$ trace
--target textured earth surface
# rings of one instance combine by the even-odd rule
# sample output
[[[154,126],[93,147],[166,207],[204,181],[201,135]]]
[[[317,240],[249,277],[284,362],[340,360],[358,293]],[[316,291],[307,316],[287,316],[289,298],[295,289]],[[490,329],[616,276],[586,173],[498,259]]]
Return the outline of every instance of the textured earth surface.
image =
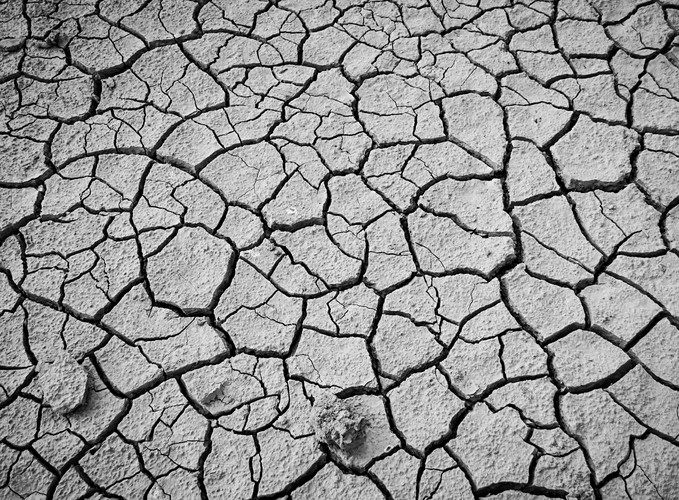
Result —
[[[0,16],[0,499],[170,499],[401,500],[678,499],[679,486],[679,0],[1,0]]]

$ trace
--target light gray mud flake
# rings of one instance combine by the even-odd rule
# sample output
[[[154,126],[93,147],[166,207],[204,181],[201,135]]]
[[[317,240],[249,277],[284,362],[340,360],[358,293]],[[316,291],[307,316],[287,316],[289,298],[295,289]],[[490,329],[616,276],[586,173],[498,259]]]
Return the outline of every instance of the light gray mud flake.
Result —
[[[604,28],[595,21],[585,21],[573,19],[559,21],[556,25],[556,34],[558,42],[568,56],[597,55],[605,55],[613,45],[613,42],[607,38]]]
[[[614,276],[619,276],[631,283],[641,287],[648,295],[659,302],[672,314],[676,317],[679,313],[679,295],[677,291],[679,287],[679,256],[670,252],[658,257],[635,257],[621,256],[614,261],[608,269]]]
[[[581,394],[567,394],[560,397],[560,409],[565,426],[571,435],[577,436],[586,447],[592,461],[596,480],[600,481],[609,474],[615,471],[621,460],[627,456],[629,444],[631,436],[639,436],[644,432],[644,428],[606,393],[600,389]]]
[[[157,300],[161,300],[186,309],[205,308],[209,306],[217,289],[224,279],[229,270],[234,250],[227,241],[217,238],[200,228],[181,228],[168,245],[148,259],[148,278]]]
[[[593,121],[585,115],[581,115],[573,128],[551,148],[557,168],[567,187],[573,188],[584,187],[603,187],[618,183],[631,173],[632,167],[630,157],[632,153],[638,146],[638,134],[622,126],[612,126],[602,123]]]
[[[452,458],[446,450],[442,449],[436,449],[426,458],[425,467],[419,482],[419,487],[423,497],[440,498],[465,498],[473,496],[472,487],[469,479]]]
[[[292,233],[277,231],[271,236],[275,242],[288,250],[295,260],[304,264],[312,274],[316,276],[329,286],[338,286],[356,283],[362,262],[358,259],[343,253],[328,236],[323,226],[315,225],[299,229]]]
[[[649,370],[654,375],[665,381],[675,385],[679,384],[679,370],[675,361],[679,351],[679,330],[665,318],[655,325],[631,350]]]
[[[567,288],[558,286],[532,276],[526,272],[526,266],[522,264],[503,276],[502,282],[507,292],[507,299],[511,308],[535,331],[538,336],[539,340],[547,340],[552,336],[571,325],[584,325],[585,319],[585,314],[576,294]]]
[[[485,392],[492,385],[502,380],[503,376],[500,358],[500,343],[494,339],[485,340],[477,343],[469,343],[459,338],[446,358],[441,362],[441,366],[449,376],[454,387],[467,396]]]
[[[612,75],[596,75],[601,71],[591,67],[591,74],[586,78],[575,79],[575,78],[561,80],[554,83],[553,87],[572,99],[575,110],[585,113],[596,119],[603,120],[611,124],[624,125],[626,121],[626,112],[627,104],[625,100],[618,95],[615,85],[615,80]],[[602,70],[607,71],[607,66]],[[584,68],[582,72],[588,72]]]
[[[484,181],[475,180],[463,181],[458,181],[451,179],[445,179],[432,186],[420,196],[419,203],[426,210],[436,214],[452,216],[461,226],[482,232],[491,233],[512,233],[512,222],[510,216],[504,211],[502,186],[498,180]]]
[[[328,183],[329,192],[331,200],[328,212],[340,216],[350,223],[359,223],[364,224],[375,219],[389,210],[389,206],[385,202],[377,193],[369,189],[360,177],[354,174],[349,174],[345,176],[333,177]]]
[[[526,484],[529,476],[529,467],[533,450],[524,440],[528,433],[528,429],[521,420],[517,411],[510,408],[494,413],[484,403],[476,406],[464,419],[458,428],[457,436],[449,445],[451,449],[471,471],[473,481],[479,488],[503,481]]]
[[[487,400],[493,409],[514,408],[519,410],[524,419],[533,422],[537,425],[550,426],[557,424],[553,399],[558,390],[557,386],[546,377],[514,381],[497,389],[490,394]]]
[[[624,478],[626,492],[636,497],[659,495],[663,498],[675,496],[679,491],[676,482],[668,475],[668,471],[674,469],[679,463],[679,455],[677,447],[661,438],[652,434],[644,439],[634,440],[634,463],[630,459],[620,468],[626,471],[630,471],[628,476]]]
[[[342,336],[349,335],[368,336],[371,330],[373,320],[376,315],[377,304],[379,299],[376,293],[366,286],[362,284],[335,294],[329,294],[308,301],[304,325],[332,332]]]
[[[372,78],[365,80],[357,92],[358,97],[359,117],[365,122],[367,131],[379,143],[388,143],[442,138],[443,128],[438,107],[432,100],[442,97],[441,88],[419,75],[407,79],[396,75],[380,75]]]
[[[258,208],[262,206],[280,183],[284,180],[283,162],[280,154],[273,145],[264,142],[234,149],[217,157],[202,170],[200,174],[202,178],[211,183],[225,196],[227,202],[239,202],[253,208]]]
[[[604,256],[589,242],[580,229],[567,199],[563,195],[539,200],[524,206],[519,206],[513,210],[521,229],[521,241],[524,252],[524,260],[527,270],[547,278],[567,284],[575,284],[591,277],[596,266]]]
[[[439,297],[438,314],[443,318],[453,323],[458,324],[478,311],[500,300],[500,289],[498,280],[494,279],[489,281],[477,275],[464,273],[447,276],[436,277],[432,280]]]
[[[422,277],[415,277],[409,283],[387,295],[384,304],[384,312],[404,312],[416,322],[435,324],[438,322],[437,313],[437,308],[439,301],[438,293],[436,289],[433,285],[433,280]]]
[[[444,99],[442,104],[444,115],[447,124],[449,138],[454,142],[459,141],[463,147],[467,147],[482,156],[485,161],[495,169],[499,169],[505,152],[506,144],[506,135],[503,126],[503,115],[502,108],[490,98],[473,94],[465,94],[458,96]]]
[[[416,270],[412,255],[410,252],[404,231],[401,225],[401,218],[393,212],[389,212],[370,224],[365,232],[369,248],[368,263],[365,274],[366,284],[378,290],[383,290],[405,282],[411,277]]]
[[[662,208],[666,207],[676,199],[679,188],[679,158],[676,153],[672,154],[671,145],[661,144],[657,146],[661,149],[669,148],[669,151],[644,150],[640,152],[637,158],[637,179],[638,185],[651,199],[656,205]]]
[[[211,437],[212,449],[205,462],[205,486],[209,496],[217,498],[221,496],[227,496],[231,498],[245,498],[251,496],[254,486],[251,476],[250,461],[256,454],[256,449],[252,437],[236,434],[218,427],[213,432]]]
[[[66,414],[73,411],[83,404],[86,398],[88,383],[87,372],[66,351],[62,351],[50,360],[41,362],[38,367],[38,382],[42,390],[44,400],[54,411],[60,414]]]
[[[437,180],[447,177],[463,177],[475,175],[489,174],[493,172],[493,167],[471,154],[461,147],[451,142],[438,142],[431,144],[420,144],[412,153],[412,157],[408,159],[403,170],[403,178],[413,183],[419,187],[424,187],[433,180]]]
[[[130,345],[116,337],[112,337],[105,346],[96,351],[95,355],[99,366],[107,379],[116,390],[126,394],[132,394],[148,386],[161,378],[162,372],[161,368],[149,362],[138,347]]]
[[[663,47],[673,32],[661,13],[662,9],[660,5],[652,4],[641,7],[628,18],[621,23],[613,25],[608,28],[609,37],[626,50],[636,55],[646,55],[651,54]]]
[[[345,389],[355,387],[375,387],[375,380],[370,359],[365,341],[361,338],[349,337],[340,338],[328,336],[309,330],[304,329],[302,333],[294,353],[288,360],[289,375],[297,376],[323,386],[339,387]]]
[[[299,172],[295,172],[287,181],[276,197],[265,205],[262,212],[268,224],[273,227],[293,227],[297,224],[320,219],[323,213],[323,206],[327,197],[325,186],[318,189],[309,184]]]
[[[449,433],[452,420],[463,408],[463,402],[450,391],[443,376],[432,367],[424,372],[416,373],[410,376],[388,394],[394,421],[397,427],[404,436],[406,443],[421,453],[431,444]]]
[[[679,110],[679,102],[677,102],[673,83],[676,79],[677,71],[676,62],[678,52],[675,47],[670,53],[656,56],[648,66],[646,74],[641,79],[641,84],[635,94],[632,108],[633,124],[642,130],[653,132],[677,129],[679,125],[679,120],[676,115],[676,111]],[[671,91],[661,91],[665,88],[672,89]]]
[[[567,388],[575,389],[595,383],[613,374],[624,365],[629,362],[629,357],[622,350],[593,332],[584,330],[577,330],[568,334],[564,337],[548,345],[547,349],[552,353],[553,357],[552,363],[558,379],[562,381]]]
[[[664,246],[660,229],[660,223],[661,213],[645,202],[643,193],[634,186],[628,186],[621,191],[614,193],[599,191],[571,194],[584,229],[591,238],[594,243],[608,255],[615,251],[637,254],[650,253],[662,250]]]
[[[367,500],[382,500],[384,496],[375,484],[368,479],[367,477],[347,474],[343,473],[336,465],[329,463],[323,467],[321,471],[316,474],[312,480],[304,484],[291,494],[292,500],[301,500],[309,498],[331,498],[335,496],[342,498],[361,498]]]
[[[580,295],[587,307],[592,325],[605,330],[625,343],[630,341],[661,311],[661,307],[648,297],[634,287],[621,280],[615,278],[608,274],[602,274],[594,284],[585,288]]]
[[[512,141],[512,148],[507,166],[507,185],[511,202],[518,202],[524,201],[536,196],[558,191],[558,185],[555,178],[555,174],[547,162],[541,151],[532,143],[525,141]]]
[[[637,366],[629,372],[621,379],[611,386],[607,390],[613,397],[646,425],[667,435],[674,436],[679,435],[679,416],[676,411],[679,406],[679,397],[674,390],[658,382],[641,366]]]
[[[3,135],[0,144],[0,158],[5,166],[0,177],[0,181],[13,183],[30,181],[44,173],[47,168],[44,155],[44,143]]]
[[[408,227],[416,256],[423,271],[434,275],[443,274],[457,270],[472,270],[480,273],[485,276],[491,275],[515,256],[515,248],[513,236],[499,236],[483,237],[470,230],[464,229],[451,218],[437,216],[419,209],[408,216]],[[456,242],[452,246],[449,242]]]
[[[376,332],[371,343],[376,357],[380,364],[381,371],[390,377],[399,378],[410,371],[436,358],[442,350],[442,346],[437,342],[433,333],[425,326],[417,326],[409,319],[399,315],[392,315],[384,314],[379,321]]]
[[[322,454],[317,448],[315,440],[312,436],[300,437],[296,438],[286,432],[273,427],[258,433],[258,440],[262,451],[260,453],[261,467],[260,494],[265,495],[278,493],[285,489],[287,485],[309,472],[322,458]]]
[[[468,316],[468,320],[462,326],[460,330],[460,338],[470,342],[475,342],[496,337],[509,331],[520,329],[520,325],[503,302],[499,301],[473,315]]]
[[[402,449],[394,454],[384,458],[372,467],[372,470],[383,483],[394,499],[403,500],[414,497],[416,488],[418,472],[420,461]]]

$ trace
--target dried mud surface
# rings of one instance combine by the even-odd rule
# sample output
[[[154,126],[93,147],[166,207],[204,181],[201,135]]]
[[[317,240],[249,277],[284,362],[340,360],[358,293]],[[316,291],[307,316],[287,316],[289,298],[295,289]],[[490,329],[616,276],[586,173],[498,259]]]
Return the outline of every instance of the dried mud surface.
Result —
[[[679,0],[2,0],[0,6],[0,498],[4,499],[387,499],[400,500],[679,499]]]

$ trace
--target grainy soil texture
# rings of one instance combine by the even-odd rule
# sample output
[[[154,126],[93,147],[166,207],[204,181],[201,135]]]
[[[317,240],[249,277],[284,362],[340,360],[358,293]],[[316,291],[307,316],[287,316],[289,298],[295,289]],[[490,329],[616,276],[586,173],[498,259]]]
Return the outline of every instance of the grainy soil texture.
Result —
[[[679,0],[0,0],[0,499],[249,500],[678,500],[679,491]]]

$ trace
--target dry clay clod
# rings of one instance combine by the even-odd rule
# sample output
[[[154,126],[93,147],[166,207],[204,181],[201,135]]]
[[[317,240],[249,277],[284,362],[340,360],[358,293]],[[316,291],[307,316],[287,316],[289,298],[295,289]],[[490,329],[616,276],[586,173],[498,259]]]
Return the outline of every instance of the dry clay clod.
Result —
[[[65,351],[56,356],[53,360],[41,362],[38,366],[39,373],[38,382],[42,390],[44,400],[55,412],[63,415],[73,411],[85,402],[87,390],[88,377],[82,366]]]
[[[360,414],[359,410],[328,392],[319,392],[315,397],[312,417],[314,432],[318,441],[327,445],[333,450],[342,453],[350,453],[361,446],[364,440],[368,422],[366,418]]]

